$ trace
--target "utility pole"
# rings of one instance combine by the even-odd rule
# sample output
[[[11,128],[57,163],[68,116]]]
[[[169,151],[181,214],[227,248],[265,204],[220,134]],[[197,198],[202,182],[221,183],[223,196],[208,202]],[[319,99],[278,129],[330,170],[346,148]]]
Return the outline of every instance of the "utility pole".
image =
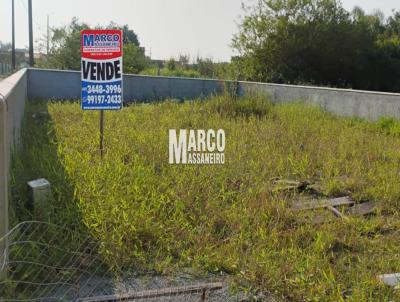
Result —
[[[15,44],[15,13],[14,0],[12,0],[12,70],[15,70],[16,68],[16,61]]]
[[[34,66],[34,54],[33,37],[33,30],[32,21],[33,23],[32,16],[32,0],[28,0],[28,7],[29,25],[29,66],[32,67]]]
[[[47,55],[49,55],[50,47],[50,34],[49,19],[49,15],[47,15]]]

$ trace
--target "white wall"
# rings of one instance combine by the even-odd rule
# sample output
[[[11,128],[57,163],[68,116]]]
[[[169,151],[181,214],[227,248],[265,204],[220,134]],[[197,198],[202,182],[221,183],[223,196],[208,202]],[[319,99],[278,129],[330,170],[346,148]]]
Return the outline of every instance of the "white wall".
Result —
[[[5,260],[7,241],[1,239],[8,231],[8,185],[11,160],[11,153],[15,143],[18,143],[21,124],[25,108],[25,104],[27,97],[27,74],[25,68],[0,82],[0,271]]]

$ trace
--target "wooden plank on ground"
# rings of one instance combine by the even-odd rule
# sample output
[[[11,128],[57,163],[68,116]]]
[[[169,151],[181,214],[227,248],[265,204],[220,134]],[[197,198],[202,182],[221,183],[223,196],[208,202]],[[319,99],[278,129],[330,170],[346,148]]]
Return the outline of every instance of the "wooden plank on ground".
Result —
[[[371,202],[367,202],[359,204],[355,204],[353,207],[349,208],[347,212],[346,213],[347,215],[356,216],[361,216],[366,215],[372,213],[376,210],[376,206],[374,202],[370,201]]]
[[[195,293],[204,294],[205,291],[213,291],[222,289],[223,284],[219,282],[214,283],[209,283],[190,286],[175,287],[169,288],[142,291],[138,292],[134,292],[125,294],[118,294],[85,298],[78,299],[77,301],[84,302],[107,302],[126,301],[144,299],[154,298],[166,296],[182,295],[186,294]]]
[[[351,198],[347,196],[345,197],[336,198],[330,199],[315,199],[303,202],[299,202],[295,203],[292,207],[292,210],[296,211],[309,210],[321,208],[325,208],[330,206],[333,207],[347,205],[352,205],[356,202],[350,199]]]

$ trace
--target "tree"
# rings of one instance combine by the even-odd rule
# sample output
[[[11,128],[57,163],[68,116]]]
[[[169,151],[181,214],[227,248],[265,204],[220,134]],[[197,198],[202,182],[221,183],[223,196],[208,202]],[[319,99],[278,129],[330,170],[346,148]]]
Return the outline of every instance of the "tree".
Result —
[[[257,6],[245,17],[241,26],[241,32],[235,37],[233,46],[242,54],[244,77],[266,81],[295,83],[300,82],[313,82],[317,84],[340,81],[348,70],[343,70],[344,60],[352,60],[353,52],[348,43],[354,38],[350,36],[351,22],[348,14],[335,0],[284,0],[280,1],[268,0],[259,0]]]
[[[145,56],[143,52],[137,45],[132,43],[129,43],[124,45],[123,50],[123,64],[124,72],[127,73],[131,73],[135,74],[139,73],[146,68],[146,60]]]
[[[168,70],[174,71],[176,69],[177,65],[176,60],[174,58],[170,58],[170,59],[166,61],[165,65]]]
[[[81,31],[90,27],[87,24],[79,22],[78,18],[73,18],[70,24],[65,27],[56,28],[52,30],[52,46],[49,55],[44,59],[38,62],[38,66],[47,68],[80,70],[81,58],[80,45],[81,47]],[[120,26],[113,22],[111,22],[108,26],[103,28],[112,29],[119,29],[123,30],[124,43],[123,47],[124,55],[123,64],[125,72],[132,73],[138,73],[145,68],[146,64],[145,53],[140,49],[137,34],[126,25]],[[101,27],[96,27],[96,29],[101,29]]]
[[[71,22],[68,26],[64,27],[56,28],[52,30],[52,47],[48,56],[46,60],[40,61],[37,64],[42,67],[60,69],[80,70],[81,58],[80,46],[81,44],[81,31],[85,29],[89,29],[88,25],[84,23],[80,23],[77,18],[73,18]]]
[[[196,68],[199,73],[204,77],[211,78],[215,77],[217,64],[212,61],[212,59],[208,58],[204,58],[198,57],[196,61]]]
[[[383,65],[394,76],[399,53],[398,45],[394,36],[399,37],[398,27],[400,16],[396,14],[386,22],[383,14],[379,10],[369,15],[357,7],[351,12],[345,11],[339,0],[257,0],[257,5],[245,9],[246,14],[240,26],[240,32],[233,38],[233,47],[241,54],[236,63],[243,79],[284,83],[325,85],[329,86],[379,90],[396,91],[398,79],[391,79],[383,73]]]
[[[107,29],[118,29],[123,31],[123,38],[124,44],[133,44],[139,47],[140,45],[137,34],[133,31],[134,30],[129,29],[129,26],[125,24],[126,25],[121,26],[115,23],[116,22],[111,22]]]
[[[11,43],[4,42],[0,41],[0,51],[9,51],[11,48]]]

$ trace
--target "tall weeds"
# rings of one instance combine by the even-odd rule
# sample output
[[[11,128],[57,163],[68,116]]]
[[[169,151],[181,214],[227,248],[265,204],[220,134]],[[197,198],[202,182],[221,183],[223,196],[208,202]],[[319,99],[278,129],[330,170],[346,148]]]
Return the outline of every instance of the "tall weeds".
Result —
[[[236,285],[269,291],[279,298],[291,301],[385,301],[400,299],[399,294],[378,284],[376,274],[400,271],[400,262],[396,256],[400,247],[400,223],[398,211],[400,196],[400,137],[381,130],[387,126],[346,118],[339,118],[315,108],[298,104],[274,105],[262,98],[230,100],[227,96],[181,104],[168,102],[151,105],[133,105],[119,112],[105,112],[105,157],[100,159],[98,148],[98,112],[82,112],[77,103],[44,103],[30,105],[25,132],[25,148],[14,163],[13,201],[17,204],[24,204],[24,184],[27,179],[45,177],[53,184],[54,196],[45,218],[54,222],[75,222],[101,242],[102,252],[110,264],[132,270],[152,270],[169,273],[190,267],[200,272],[225,272],[237,277]],[[356,200],[374,200],[380,209],[372,217],[352,218],[348,221],[338,219],[317,225],[312,224],[310,217],[319,213],[292,213],[289,209],[290,203],[305,196],[301,194],[273,194],[271,179],[277,177],[296,180],[310,180],[318,184],[321,194],[328,196],[349,195]],[[168,164],[168,130],[172,129],[224,129],[226,133],[226,164],[218,166],[185,166]],[[32,114],[44,110],[49,112],[49,119],[32,118]]]

